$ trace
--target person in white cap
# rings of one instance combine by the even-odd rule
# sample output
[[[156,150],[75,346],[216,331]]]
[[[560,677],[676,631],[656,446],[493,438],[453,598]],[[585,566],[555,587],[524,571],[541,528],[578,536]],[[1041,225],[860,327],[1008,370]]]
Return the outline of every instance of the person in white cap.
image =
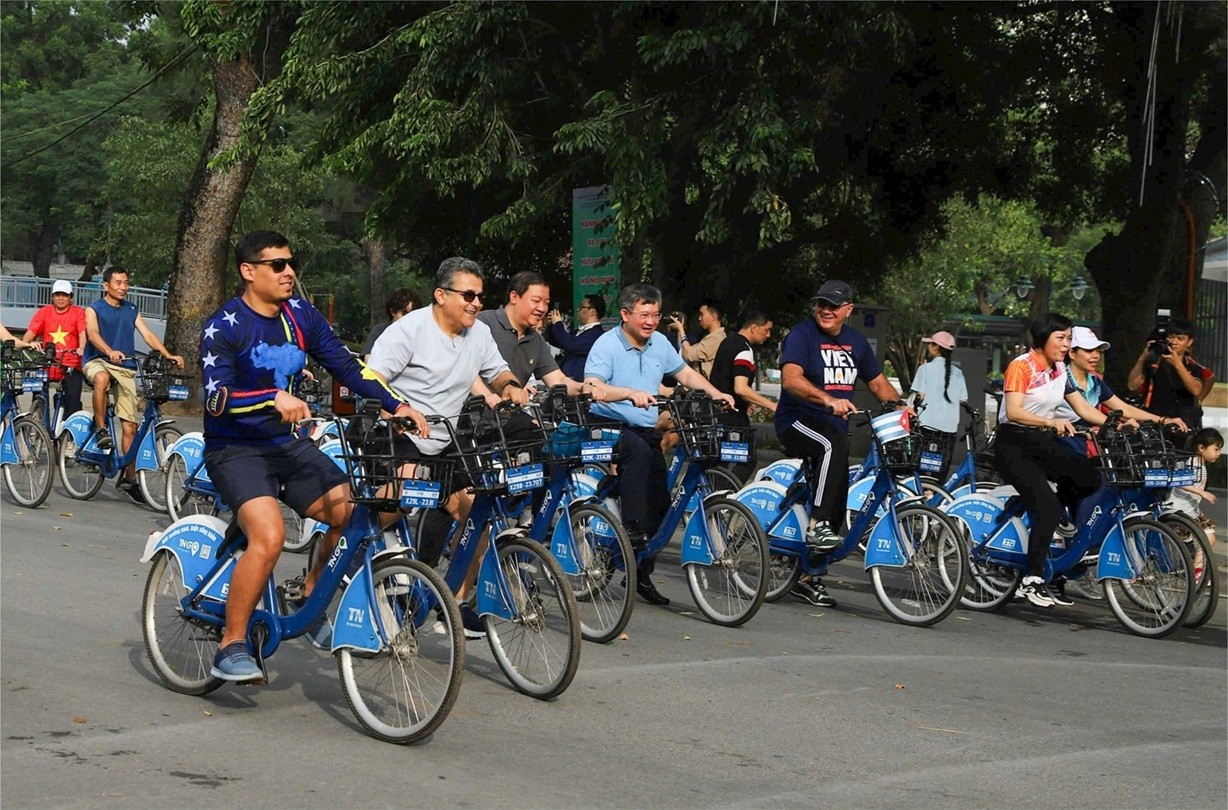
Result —
[[[31,320],[24,337],[25,342],[54,346],[56,363],[49,371],[50,380],[62,384],[64,417],[81,410],[81,398],[83,379],[81,372],[82,361],[81,352],[86,340],[85,316],[83,308],[72,303],[73,291],[71,282],[62,279],[54,282],[52,289],[51,303],[39,309]]]
[[[1072,330],[1071,346],[1066,363],[1067,375],[1077,391],[1094,407],[1109,411],[1120,410],[1126,418],[1139,422],[1152,421],[1175,427],[1184,432],[1189,429],[1181,419],[1174,417],[1163,417],[1131,405],[1117,396],[1097,371],[1103,352],[1110,348],[1110,344],[1098,338],[1094,331],[1086,327],[1076,326]],[[1063,402],[1058,406],[1057,417],[1070,421],[1081,422],[1081,426],[1085,426],[1067,403]]]
[[[945,480],[958,432],[961,407],[966,404],[968,397],[966,382],[963,373],[952,361],[952,354],[956,344],[955,337],[946,331],[939,331],[921,340],[926,345],[929,359],[916,370],[911,387],[912,391],[924,406],[919,412],[919,422],[927,439],[938,442],[943,456],[942,469],[936,474],[939,480]]]

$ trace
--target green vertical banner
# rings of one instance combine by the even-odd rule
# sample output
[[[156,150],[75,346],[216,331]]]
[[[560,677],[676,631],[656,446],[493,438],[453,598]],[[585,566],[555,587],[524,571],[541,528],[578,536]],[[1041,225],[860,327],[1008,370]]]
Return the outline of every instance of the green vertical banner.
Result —
[[[607,324],[620,322],[616,303],[620,287],[620,251],[615,238],[616,228],[616,216],[610,205],[610,185],[573,189],[573,313],[577,312],[582,298],[591,295],[601,295],[607,302]]]

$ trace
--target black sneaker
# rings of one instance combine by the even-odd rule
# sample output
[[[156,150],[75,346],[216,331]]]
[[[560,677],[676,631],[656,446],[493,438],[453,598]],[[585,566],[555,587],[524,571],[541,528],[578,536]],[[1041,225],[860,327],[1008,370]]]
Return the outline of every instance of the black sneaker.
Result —
[[[830,596],[820,580],[805,581],[799,579],[791,591],[794,596],[813,605],[823,607],[835,607],[837,603],[835,599]]]
[[[114,447],[114,443],[106,427],[96,428],[96,446],[101,450],[109,450]]]
[[[817,521],[806,531],[805,542],[810,549],[823,553],[829,552],[840,546],[843,542],[843,538],[834,532],[827,521]]]
[[[468,603],[461,603],[459,606],[465,638],[468,639],[479,639],[486,636],[486,631],[485,624],[483,620]]]
[[[1055,577],[1048,589],[1049,596],[1056,605],[1067,606],[1071,606],[1075,603],[1066,595],[1065,590],[1066,580],[1061,577]]]
[[[1067,539],[1072,538],[1078,533],[1078,529],[1074,524],[1064,519],[1055,529],[1055,537]]]
[[[1017,597],[1025,599],[1034,606],[1050,608],[1056,604],[1041,578],[1037,576],[1025,576],[1016,592]]]
[[[133,478],[122,478],[115,483],[117,490],[129,496],[137,504],[145,505],[147,502],[141,491],[138,481]]]

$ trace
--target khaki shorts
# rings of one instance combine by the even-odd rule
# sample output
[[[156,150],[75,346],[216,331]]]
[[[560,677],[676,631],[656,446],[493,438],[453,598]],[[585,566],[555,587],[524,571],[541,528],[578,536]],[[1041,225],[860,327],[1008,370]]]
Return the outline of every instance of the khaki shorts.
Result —
[[[115,410],[118,417],[122,420],[135,423],[139,421],[137,410],[137,402],[135,380],[135,370],[114,365],[96,357],[84,366],[83,373],[87,381],[92,385],[95,377],[98,373],[103,372],[110,374],[117,388],[117,392]]]

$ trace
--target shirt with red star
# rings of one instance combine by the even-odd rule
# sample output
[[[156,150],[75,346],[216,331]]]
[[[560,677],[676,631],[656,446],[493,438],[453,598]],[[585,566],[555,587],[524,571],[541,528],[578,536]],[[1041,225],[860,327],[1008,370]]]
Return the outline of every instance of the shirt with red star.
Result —
[[[41,344],[54,344],[58,353],[64,350],[81,351],[80,335],[85,331],[85,316],[83,308],[75,305],[71,306],[63,313],[57,312],[52,304],[38,309],[27,329],[35,334],[33,339]]]

